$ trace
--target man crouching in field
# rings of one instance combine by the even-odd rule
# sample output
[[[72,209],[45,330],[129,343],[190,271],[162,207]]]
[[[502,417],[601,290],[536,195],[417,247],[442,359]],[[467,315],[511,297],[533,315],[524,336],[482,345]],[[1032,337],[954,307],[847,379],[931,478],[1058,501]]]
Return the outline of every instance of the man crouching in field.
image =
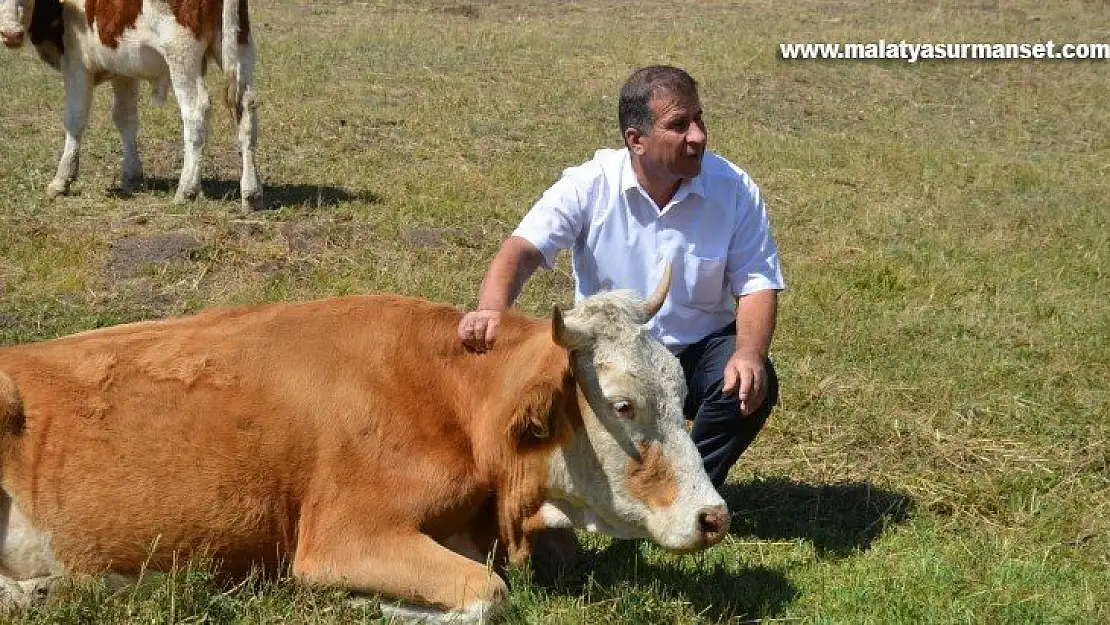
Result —
[[[671,259],[675,269],[668,300],[648,327],[679,358],[689,387],[684,411],[693,424],[691,433],[714,485],[720,489],[730,469],[761,429],[778,398],[778,382],[768,353],[777,316],[777,295],[785,285],[763,198],[755,182],[737,166],[707,150],[707,130],[695,80],[681,68],[653,65],[633,72],[620,91],[618,117],[625,148],[598,150],[591,161],[565,170],[561,178],[542,195],[495,256],[482,283],[477,309],[465,315],[458,326],[459,337],[468,347],[480,351],[494,348],[502,316],[519,294],[525,282],[540,265],[551,268],[559,249],[571,248],[577,300],[609,289],[632,289],[644,297],[659,280],[664,260]]]

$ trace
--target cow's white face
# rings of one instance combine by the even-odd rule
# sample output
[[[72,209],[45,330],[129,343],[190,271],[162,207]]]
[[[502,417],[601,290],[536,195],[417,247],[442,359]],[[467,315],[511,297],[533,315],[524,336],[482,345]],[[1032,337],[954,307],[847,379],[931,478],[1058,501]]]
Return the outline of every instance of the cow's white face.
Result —
[[[34,0],[0,0],[0,39],[6,47],[12,48],[20,46],[23,42],[25,34],[30,25],[33,10]]]
[[[728,530],[729,518],[726,505],[709,480],[693,442],[684,427],[683,404],[687,392],[679,361],[642,325],[658,310],[670,279],[665,279],[655,303],[643,304],[632,293],[605,293],[587,299],[565,316],[560,343],[571,348],[572,369],[579,388],[579,402],[583,425],[572,440],[555,450],[550,460],[547,499],[541,512],[547,527],[577,527],[625,538],[650,538],[669,550],[691,551],[718,543]]]

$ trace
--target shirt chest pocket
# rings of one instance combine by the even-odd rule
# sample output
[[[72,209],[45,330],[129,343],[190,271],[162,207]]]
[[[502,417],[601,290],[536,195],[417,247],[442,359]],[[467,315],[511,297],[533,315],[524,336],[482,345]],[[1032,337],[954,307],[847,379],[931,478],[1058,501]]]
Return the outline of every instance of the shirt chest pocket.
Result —
[[[684,287],[688,302],[692,305],[709,307],[718,305],[724,298],[726,258],[722,257],[702,257],[691,254],[685,254],[683,258],[684,266]]]

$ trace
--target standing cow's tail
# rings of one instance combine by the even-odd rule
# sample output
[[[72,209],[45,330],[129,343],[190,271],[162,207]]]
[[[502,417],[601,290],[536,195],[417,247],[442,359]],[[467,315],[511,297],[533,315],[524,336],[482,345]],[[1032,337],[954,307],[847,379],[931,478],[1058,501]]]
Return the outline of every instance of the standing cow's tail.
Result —
[[[0,451],[7,446],[3,444],[7,436],[21,434],[25,427],[25,420],[23,402],[17,386],[13,379],[4,372],[0,370]]]
[[[240,122],[243,114],[244,106],[252,106],[253,102],[245,102],[244,95],[252,81],[254,49],[250,31],[248,0],[223,0],[221,48],[221,59],[227,82],[225,101],[236,123]]]

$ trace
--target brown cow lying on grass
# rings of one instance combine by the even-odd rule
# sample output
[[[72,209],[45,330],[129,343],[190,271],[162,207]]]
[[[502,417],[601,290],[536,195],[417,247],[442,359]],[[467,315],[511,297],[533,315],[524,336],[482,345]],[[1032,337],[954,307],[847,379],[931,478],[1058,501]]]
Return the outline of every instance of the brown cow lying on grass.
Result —
[[[395,296],[354,297],[208,311],[196,316],[118,326],[35,344],[0,348],[0,563],[10,591],[36,586],[37,579],[73,573],[136,575],[142,568],[167,569],[178,555],[208,553],[230,574],[290,561],[295,577],[311,584],[335,584],[404,601],[388,613],[434,620],[476,621],[489,617],[507,597],[507,585],[485,565],[488,553],[517,563],[527,559],[536,533],[551,527],[581,527],[622,537],[650,537],[669,550],[691,551],[715,544],[726,534],[729,517],[683,427],[684,382],[677,360],[642,326],[662,305],[670,274],[646,303],[626,292],[600,294],[547,321],[518,314],[507,315],[495,349],[483,355],[466,351],[454,334],[461,312],[447,306]]]

